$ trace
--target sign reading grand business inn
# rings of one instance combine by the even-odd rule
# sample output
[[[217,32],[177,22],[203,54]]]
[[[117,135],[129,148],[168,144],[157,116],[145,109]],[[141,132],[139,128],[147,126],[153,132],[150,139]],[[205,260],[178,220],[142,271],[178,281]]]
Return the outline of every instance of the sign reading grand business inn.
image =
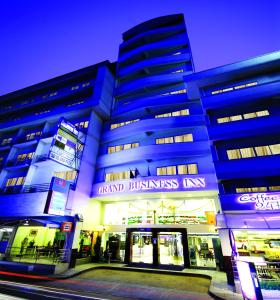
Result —
[[[217,190],[217,184],[212,176],[207,175],[205,176],[189,175],[187,176],[168,176],[168,178],[165,176],[160,176],[144,178],[135,179],[119,181],[109,183],[105,183],[95,184],[93,190],[93,196],[98,197],[116,194],[121,193],[127,194],[128,193],[136,193],[159,192],[169,192],[190,191]]]
[[[77,161],[76,160],[76,156],[78,144],[78,131],[74,125],[62,118],[61,122],[58,126],[58,130],[56,134],[53,139],[49,154],[49,158],[60,163],[64,165],[75,169]]]

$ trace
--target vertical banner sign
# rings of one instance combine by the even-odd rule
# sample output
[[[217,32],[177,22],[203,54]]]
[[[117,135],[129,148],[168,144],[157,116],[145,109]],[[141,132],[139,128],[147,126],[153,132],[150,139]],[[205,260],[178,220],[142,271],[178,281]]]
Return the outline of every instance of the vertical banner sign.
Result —
[[[49,191],[45,208],[44,213],[49,214],[55,215],[59,215],[63,216],[65,213],[65,209],[67,201],[70,186],[70,182],[60,178],[54,177],[52,179],[51,186]]]
[[[78,131],[74,125],[62,118],[62,119],[58,127],[58,130],[55,136],[54,136],[52,144],[50,148],[49,154],[49,158],[73,169],[77,169],[77,160],[78,138]]]

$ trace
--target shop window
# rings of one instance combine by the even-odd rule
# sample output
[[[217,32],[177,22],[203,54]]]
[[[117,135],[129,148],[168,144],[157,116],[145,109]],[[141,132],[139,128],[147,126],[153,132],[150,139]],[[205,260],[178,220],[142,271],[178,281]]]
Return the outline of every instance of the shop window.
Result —
[[[141,119],[134,119],[136,120],[132,120],[124,122],[117,123],[111,124],[110,129],[111,130],[127,125],[138,121]]]

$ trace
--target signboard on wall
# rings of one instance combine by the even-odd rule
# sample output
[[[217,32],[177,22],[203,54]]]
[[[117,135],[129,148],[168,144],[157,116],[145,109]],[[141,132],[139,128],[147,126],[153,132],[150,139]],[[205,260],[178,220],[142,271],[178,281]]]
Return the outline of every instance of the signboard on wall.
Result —
[[[67,201],[69,189],[70,187],[70,182],[67,181],[63,179],[55,177],[52,178],[51,186],[49,191],[45,208],[44,213],[49,214],[55,215],[59,215],[63,216],[65,213],[65,209]]]
[[[241,194],[225,195],[221,195],[220,200],[221,198],[221,206],[224,211],[243,210],[257,210],[261,211],[274,210],[280,210],[280,192],[272,192],[270,193],[251,193]]]
[[[111,183],[105,183],[95,184],[93,188],[93,197],[99,197],[122,193],[126,194],[129,193],[161,192],[193,191],[214,190],[218,189],[216,180],[213,175],[205,175],[201,176],[197,175],[187,175],[183,176],[160,176],[127,180],[110,182]]]
[[[51,145],[49,153],[49,158],[62,164],[69,167],[76,169],[77,167],[77,155],[76,155],[78,147],[78,131],[74,125],[62,118],[61,122],[58,126],[57,132],[53,139],[52,145]]]

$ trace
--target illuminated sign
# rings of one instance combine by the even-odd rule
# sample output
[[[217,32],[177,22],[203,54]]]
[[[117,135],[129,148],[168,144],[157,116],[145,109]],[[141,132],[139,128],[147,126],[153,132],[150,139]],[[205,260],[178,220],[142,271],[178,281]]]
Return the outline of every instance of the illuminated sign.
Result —
[[[56,134],[53,139],[49,154],[49,158],[62,164],[72,168],[76,168],[76,155],[78,143],[78,132],[75,126],[66,120],[62,119],[58,127],[58,130]]]
[[[243,203],[251,202],[255,203],[255,209],[258,210],[273,210],[280,209],[280,194],[278,193],[269,193],[271,194],[265,193],[257,193],[253,194],[244,194],[238,197],[238,202]]]
[[[280,192],[274,192],[272,193],[251,193],[235,195],[220,195],[221,204],[223,210],[280,210]]]
[[[61,228],[61,232],[71,232],[72,230],[72,222],[63,222]]]
[[[102,196],[110,194],[122,193],[147,192],[157,192],[164,191],[168,192],[177,191],[184,191],[188,190],[190,191],[210,189],[217,189],[217,184],[212,176],[204,176],[191,175],[187,176],[171,176],[167,178],[162,176],[153,177],[149,177],[149,179],[134,179],[115,182],[109,183],[103,183],[94,185],[93,192],[94,196]]]
[[[54,177],[53,177],[46,204],[44,212],[48,214],[57,215],[61,215],[62,217],[65,213],[65,208],[67,201],[68,194],[70,186],[70,182],[66,181],[66,180]]]

